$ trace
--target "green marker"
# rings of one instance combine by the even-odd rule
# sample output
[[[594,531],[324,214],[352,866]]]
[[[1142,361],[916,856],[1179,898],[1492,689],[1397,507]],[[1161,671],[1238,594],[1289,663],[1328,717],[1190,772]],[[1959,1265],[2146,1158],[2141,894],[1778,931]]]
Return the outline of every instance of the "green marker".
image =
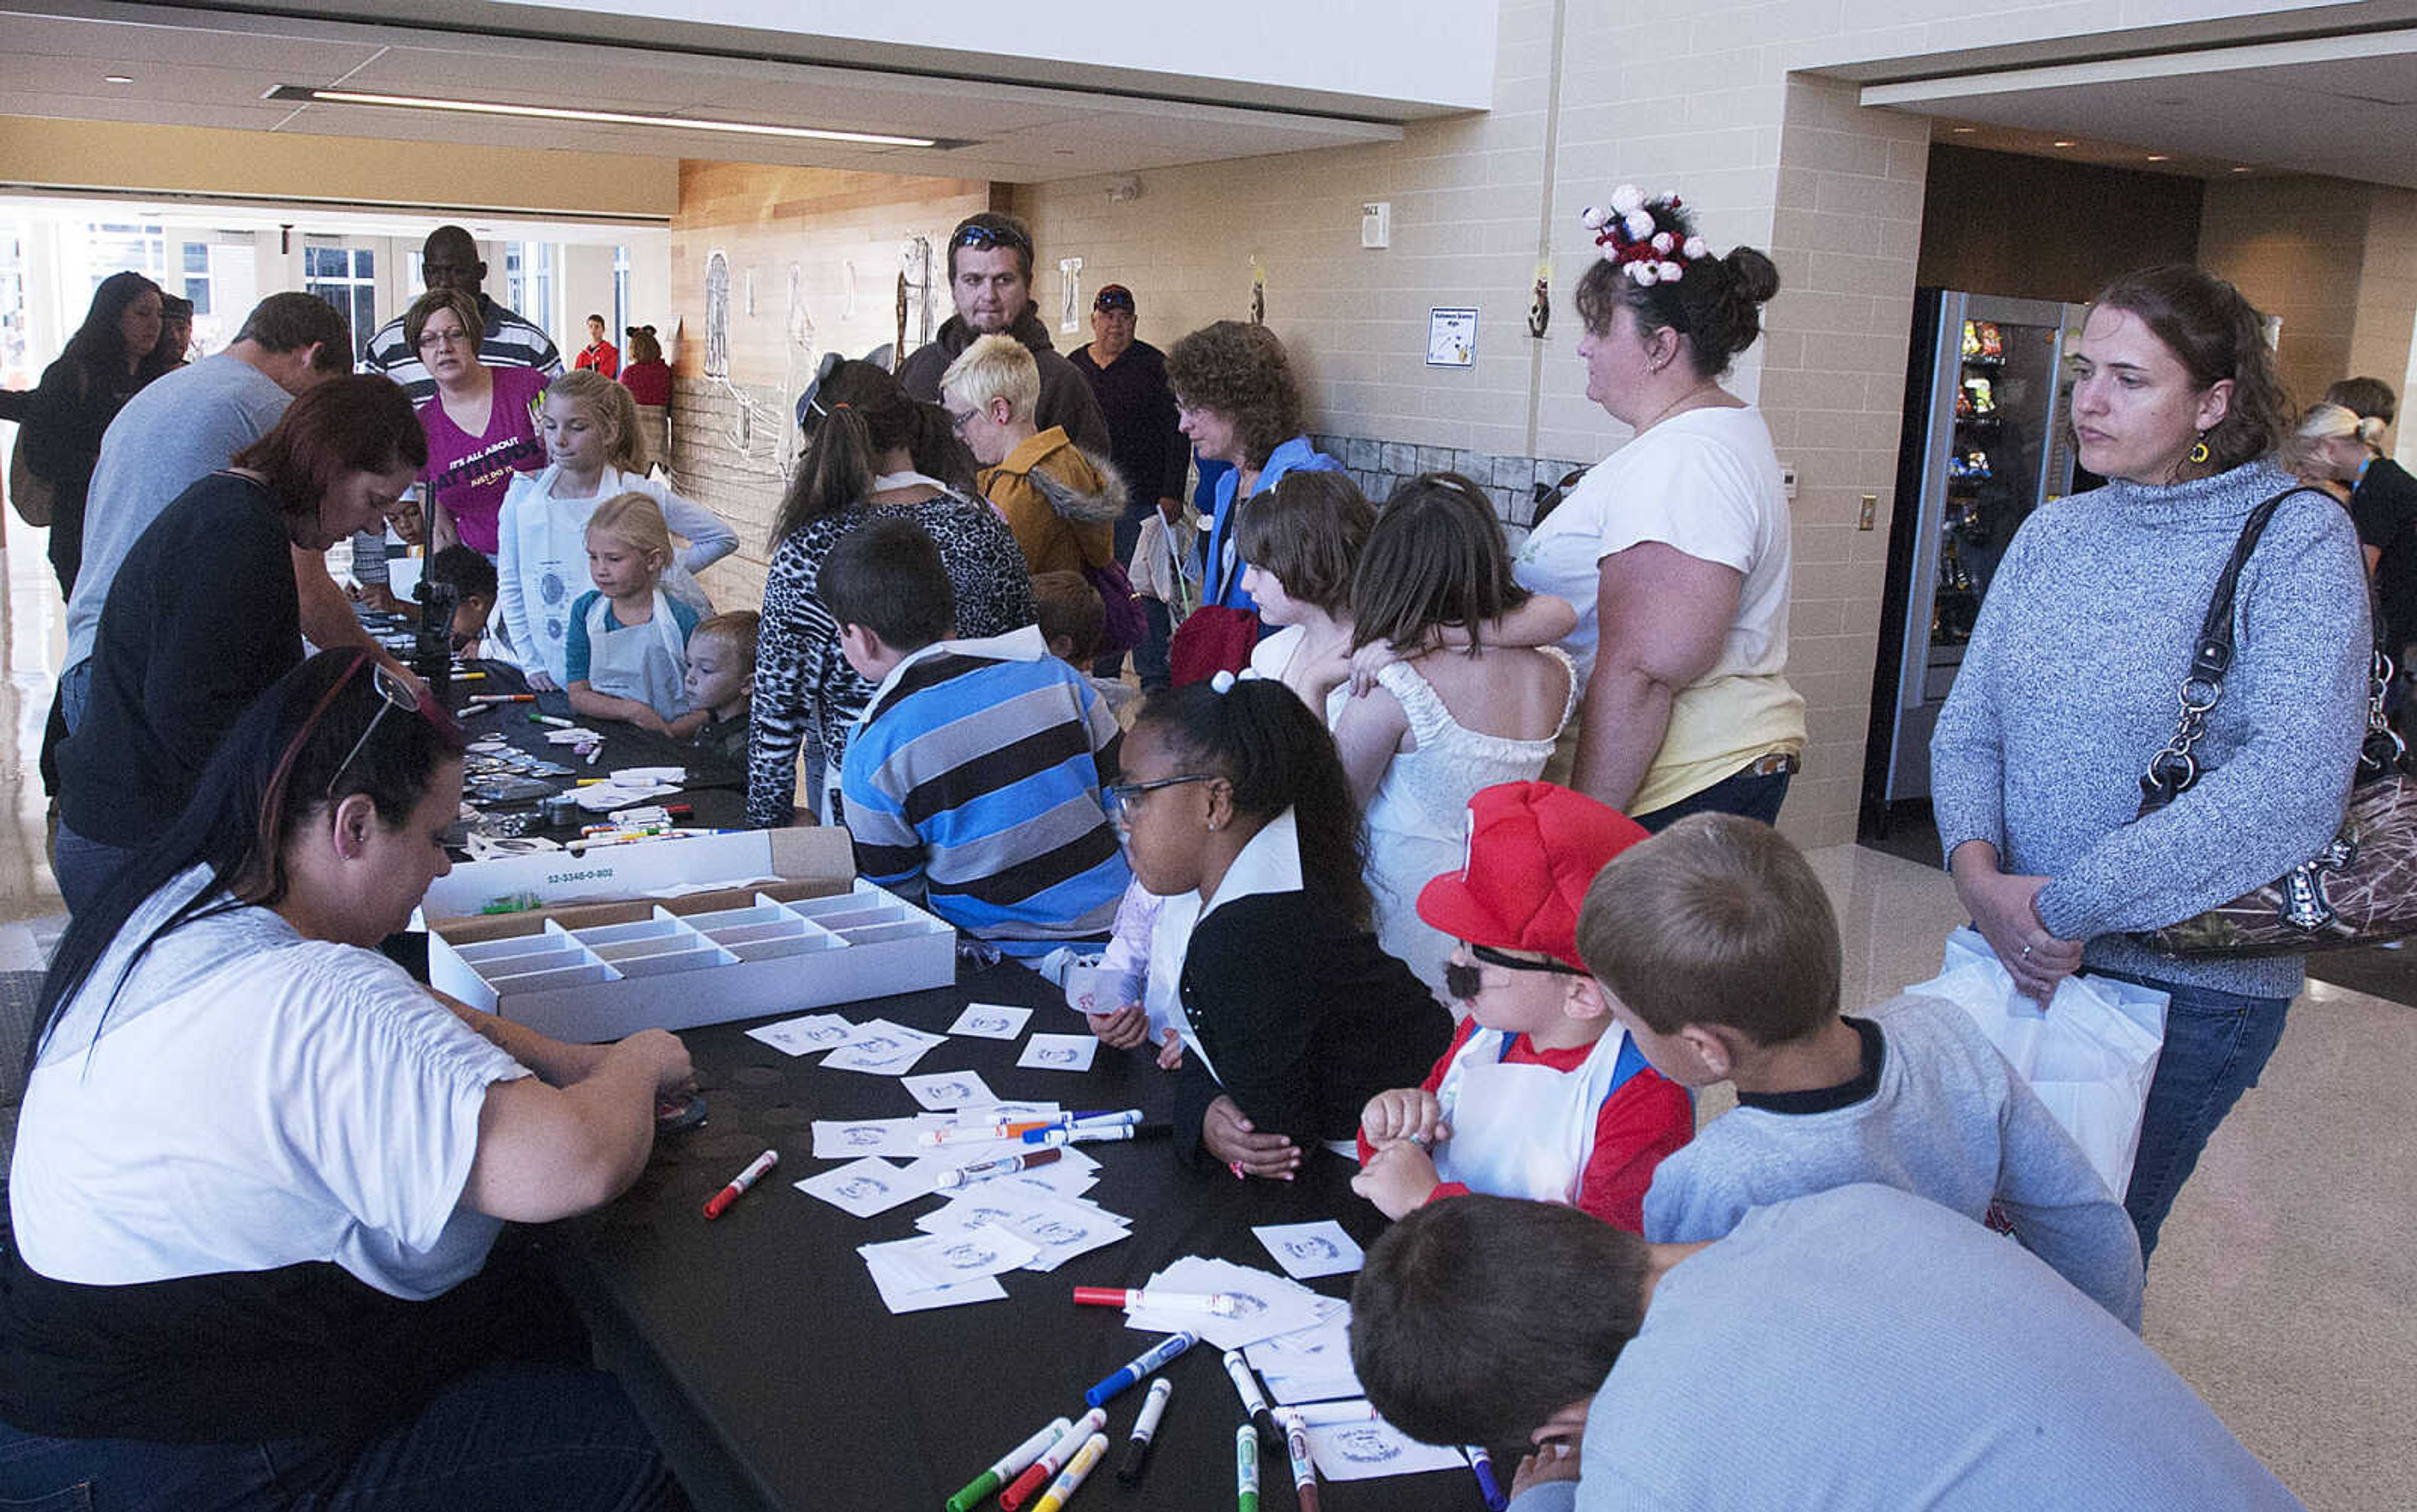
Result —
[[[1238,1512],[1259,1512],[1258,1435],[1255,1426],[1245,1422],[1236,1431],[1236,1463],[1238,1492]]]
[[[1049,1448],[1072,1428],[1071,1420],[1061,1416],[1041,1428],[946,1502],[946,1512],[968,1512],[1034,1463]]]

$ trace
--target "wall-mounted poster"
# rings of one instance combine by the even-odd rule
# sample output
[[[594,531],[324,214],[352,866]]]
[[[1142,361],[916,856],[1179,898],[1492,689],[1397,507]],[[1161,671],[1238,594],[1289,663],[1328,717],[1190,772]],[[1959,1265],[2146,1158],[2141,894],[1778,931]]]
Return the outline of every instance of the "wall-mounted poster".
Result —
[[[1477,330],[1478,311],[1473,307],[1430,308],[1430,327],[1426,358],[1426,365],[1467,368],[1473,367]]]

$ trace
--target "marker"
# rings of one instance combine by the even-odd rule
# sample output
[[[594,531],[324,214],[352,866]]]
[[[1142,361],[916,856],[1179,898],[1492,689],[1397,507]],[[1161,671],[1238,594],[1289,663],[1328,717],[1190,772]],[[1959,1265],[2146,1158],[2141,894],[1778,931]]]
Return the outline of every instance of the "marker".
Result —
[[[1135,1123],[1114,1123],[1089,1124],[1079,1123],[1064,1127],[1047,1127],[1025,1131],[1021,1137],[1024,1143],[1054,1146],[1105,1141],[1123,1141],[1154,1137],[1163,1131],[1171,1131],[1171,1125],[1150,1125]]]
[[[1247,1424],[1237,1428],[1235,1443],[1238,1500],[1238,1512],[1259,1512],[1258,1443],[1253,1428]]]
[[[1345,1400],[1300,1404],[1286,1409],[1290,1415],[1300,1418],[1305,1427],[1324,1427],[1379,1421],[1380,1416],[1372,1404],[1363,1399]]]
[[[1084,1396],[1088,1406],[1099,1407],[1179,1356],[1198,1342],[1197,1334],[1187,1331],[1173,1334],[1087,1390]]]
[[[998,1140],[1030,1130],[1038,1130],[1056,1126],[1053,1121],[1028,1121],[1013,1123],[1001,1121],[991,1123],[958,1124],[926,1130],[918,1136],[918,1144],[938,1148],[954,1143],[968,1143]]]
[[[1104,1456],[1108,1446],[1108,1440],[1104,1432],[1095,1431],[1089,1436],[1035,1506],[1035,1512],[1059,1512]]]
[[[935,1186],[947,1188],[962,1187],[973,1182],[1050,1164],[1062,1156],[1062,1150],[1044,1149],[977,1163],[942,1173],[936,1178]]]
[[[704,1204],[704,1215],[709,1220],[717,1218],[734,1202],[777,1165],[779,1157],[776,1151],[768,1149]]]
[[[980,1475],[949,1499],[946,1504],[947,1512],[967,1512],[988,1497],[1010,1478],[1019,1475],[1044,1451],[1072,1427],[1070,1420],[1060,1415],[1040,1429],[996,1462]]]
[[[1254,1424],[1271,1444],[1284,1443],[1285,1435],[1277,1425],[1268,1402],[1242,1352],[1239,1350],[1227,1350],[1223,1356],[1225,1371],[1234,1383],[1242,1406]]]
[[[475,695],[468,698],[467,703],[483,706],[538,701],[535,694],[522,693],[513,694]]]
[[[1508,1505],[1508,1499],[1496,1475],[1489,1452],[1482,1445],[1468,1445],[1464,1448],[1490,1512],[1504,1512]]]
[[[1042,1452],[998,1497],[1002,1512],[1012,1512],[1051,1482],[1087,1443],[1088,1439],[1105,1426],[1106,1413],[1095,1408],[1077,1420],[1050,1447]]]
[[[527,717],[529,723],[565,729],[574,727],[572,721],[567,718],[543,714],[532,711]]]
[[[1222,1316],[1233,1316],[1237,1309],[1235,1300],[1227,1293],[1194,1293],[1078,1286],[1073,1289],[1073,1300],[1076,1305],[1117,1306],[1126,1310],[1148,1309],[1202,1312]]]
[[[1118,1482],[1128,1487],[1137,1486],[1143,1478],[1156,1429],[1163,1416],[1173,1389],[1172,1380],[1163,1376],[1153,1381],[1132,1429],[1125,1454],[1117,1473]]]
[[[1300,1512],[1320,1512],[1315,1467],[1310,1453],[1306,1428],[1298,1414],[1287,1413],[1285,1422],[1285,1440],[1293,1476]]]

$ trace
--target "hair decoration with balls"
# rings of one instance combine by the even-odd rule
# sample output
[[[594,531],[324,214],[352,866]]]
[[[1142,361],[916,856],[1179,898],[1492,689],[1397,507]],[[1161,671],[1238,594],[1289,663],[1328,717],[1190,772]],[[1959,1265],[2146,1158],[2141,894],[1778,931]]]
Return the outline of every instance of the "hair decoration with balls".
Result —
[[[1581,213],[1582,223],[1596,234],[1596,245],[1607,249],[1601,255],[1640,285],[1680,282],[1688,265],[1711,255],[1702,237],[1688,233],[1680,217],[1682,203],[1675,193],[1649,197],[1637,186],[1626,183],[1614,190],[1608,209],[1591,205]]]

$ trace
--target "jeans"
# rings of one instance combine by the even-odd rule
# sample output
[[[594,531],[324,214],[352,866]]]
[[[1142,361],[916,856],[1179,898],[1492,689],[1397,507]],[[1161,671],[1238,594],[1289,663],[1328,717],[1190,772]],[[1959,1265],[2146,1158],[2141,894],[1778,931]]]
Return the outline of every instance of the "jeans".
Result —
[[[0,1425],[0,1507],[57,1512],[447,1512],[472,1507],[509,1507],[518,1512],[681,1512],[690,1504],[665,1466],[648,1432],[612,1376],[579,1367],[516,1363],[489,1366],[461,1379],[419,1413],[348,1456],[321,1439],[209,1444],[49,1438]]]
[[[1160,691],[1171,686],[1170,649],[1172,634],[1171,611],[1162,600],[1145,597],[1137,600],[1144,613],[1148,627],[1148,634],[1143,645],[1133,650],[1134,668],[1140,687],[1145,693]]]
[[[2192,1173],[2212,1134],[2248,1088],[2255,1086],[2282,1036],[2290,999],[2247,996],[2109,970],[2100,973],[2166,992],[2170,997],[2163,1048],[2147,1101],[2138,1150],[2124,1205],[2137,1230],[2144,1260],[2152,1250],[2176,1195]]]
[[[83,837],[63,822],[56,827],[53,867],[69,914],[79,912],[92,903],[133,856],[132,850]]]
[[[1733,814],[1774,825],[1793,774],[1786,771],[1759,776],[1744,770],[1710,787],[1648,814],[1633,816],[1637,825],[1655,834],[1689,815],[1709,812]]]

